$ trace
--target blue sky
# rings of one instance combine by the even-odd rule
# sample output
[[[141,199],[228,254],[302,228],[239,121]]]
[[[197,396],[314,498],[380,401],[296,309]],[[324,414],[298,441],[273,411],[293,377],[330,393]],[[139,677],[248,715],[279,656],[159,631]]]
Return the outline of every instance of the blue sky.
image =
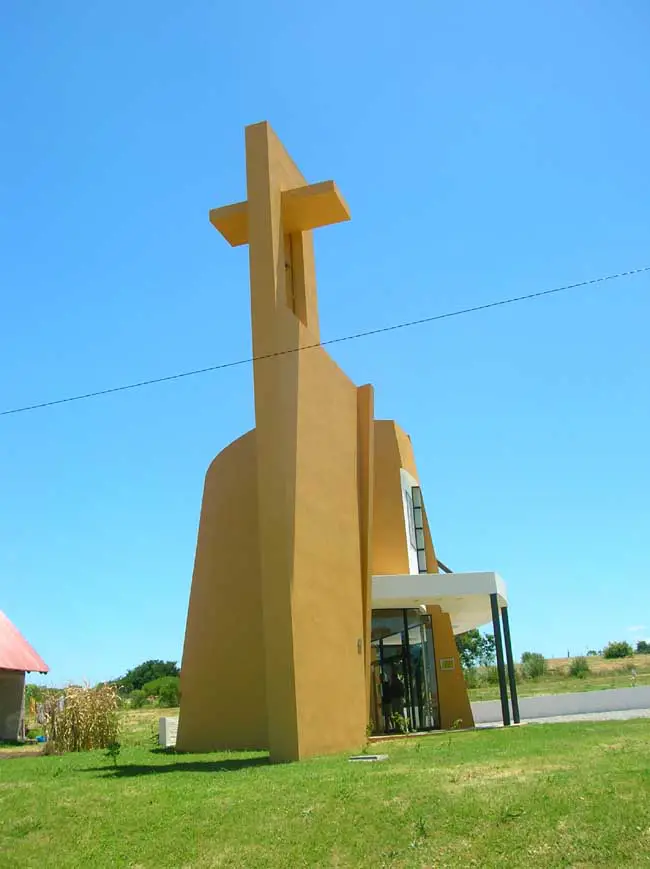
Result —
[[[324,339],[650,264],[650,80],[647,51],[650,8],[645,0],[460,3],[214,3],[204,0],[122,3],[35,0],[6,7],[0,38],[0,212],[2,315],[0,410],[239,358],[250,353],[247,250],[231,250],[208,223],[207,209],[245,197],[243,126],[267,118],[311,182],[334,177],[352,209],[352,222],[316,233],[322,334]],[[378,416],[396,418],[412,436],[438,553],[454,570],[497,569],[509,584],[515,650],[574,655],[613,639],[649,637],[650,415],[650,274],[338,346],[331,352],[355,381],[375,383]],[[51,681],[112,678],[146,658],[180,659],[204,471],[215,453],[253,424],[252,371],[245,367],[108,397],[0,419],[0,605],[51,665]]]

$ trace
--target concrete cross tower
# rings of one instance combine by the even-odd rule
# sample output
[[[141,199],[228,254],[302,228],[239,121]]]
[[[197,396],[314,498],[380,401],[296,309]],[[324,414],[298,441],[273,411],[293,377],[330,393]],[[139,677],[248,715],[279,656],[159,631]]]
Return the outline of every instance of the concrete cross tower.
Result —
[[[372,388],[357,389],[319,344],[319,332],[312,229],[350,219],[348,210],[333,181],[308,185],[267,122],[246,129],[247,201],[210,211],[210,221],[232,245],[249,244],[256,429],[218,455],[207,476],[182,668],[182,701],[178,747],[269,747],[274,760],[288,760],[362,744],[368,719],[366,682],[370,601],[369,545],[371,497],[369,448],[372,438]],[[228,705],[228,713],[215,711],[222,702]]]

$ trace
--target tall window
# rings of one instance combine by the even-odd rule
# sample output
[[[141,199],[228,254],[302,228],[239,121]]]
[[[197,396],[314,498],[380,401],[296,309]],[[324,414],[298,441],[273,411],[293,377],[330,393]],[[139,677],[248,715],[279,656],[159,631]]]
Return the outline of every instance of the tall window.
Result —
[[[302,232],[284,235],[285,281],[286,301],[288,308],[307,326],[306,297],[303,242]]]
[[[414,517],[414,507],[412,495],[409,491],[405,491],[407,510],[407,521],[409,542],[414,549],[417,549],[416,531]]]
[[[420,573],[426,573],[427,571],[423,504],[422,496],[420,487],[414,485],[412,492],[414,530],[415,541],[414,546],[417,552],[418,564],[418,569]]]

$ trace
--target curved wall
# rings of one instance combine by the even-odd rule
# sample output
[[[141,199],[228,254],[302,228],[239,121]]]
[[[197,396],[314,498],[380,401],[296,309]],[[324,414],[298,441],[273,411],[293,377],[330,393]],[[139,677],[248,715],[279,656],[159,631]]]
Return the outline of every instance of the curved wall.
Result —
[[[226,447],[212,462],[206,475],[181,670],[181,702],[177,746],[180,750],[205,751],[220,749],[266,748],[268,744],[258,529],[256,439],[254,429]]]

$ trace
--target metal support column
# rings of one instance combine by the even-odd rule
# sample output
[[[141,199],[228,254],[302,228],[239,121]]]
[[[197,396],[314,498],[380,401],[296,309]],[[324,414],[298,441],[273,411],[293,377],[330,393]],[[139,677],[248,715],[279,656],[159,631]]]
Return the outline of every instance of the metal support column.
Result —
[[[507,685],[502,640],[502,635],[498,599],[497,593],[492,593],[490,597],[493,626],[496,650],[497,667],[499,683],[502,717],[504,726],[509,726],[511,722],[507,689]]]
[[[411,663],[410,638],[409,636],[408,613],[408,609],[403,609],[403,641],[402,645],[403,651],[403,669],[405,685],[405,703],[409,712],[408,716],[411,730],[417,730],[416,722],[415,709],[413,693],[413,681]]]
[[[503,625],[503,635],[508,674],[513,721],[516,725],[520,723],[520,716],[516,680],[516,673],[512,650],[508,608],[505,606],[501,608],[501,613]]]

